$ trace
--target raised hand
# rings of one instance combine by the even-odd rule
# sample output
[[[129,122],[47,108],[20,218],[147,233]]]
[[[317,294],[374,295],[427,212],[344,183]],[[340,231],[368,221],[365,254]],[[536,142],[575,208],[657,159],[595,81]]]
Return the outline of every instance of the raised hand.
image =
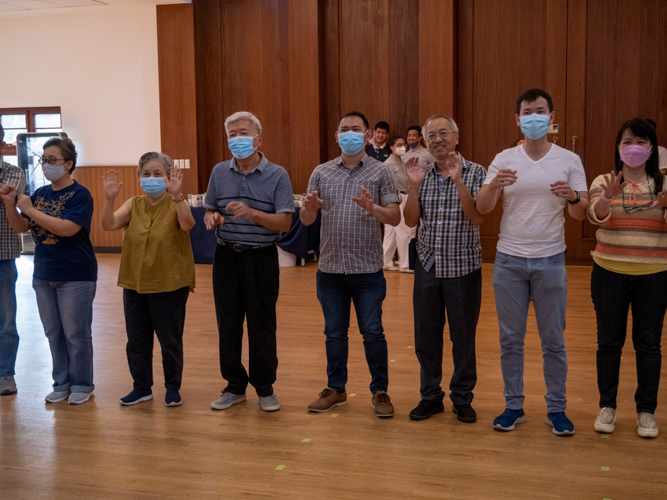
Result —
[[[651,208],[667,208],[667,191],[663,191],[659,193],[658,194],[657,199],[651,206]]]
[[[217,228],[217,226],[224,223],[224,218],[218,211],[212,212],[207,211],[204,216],[204,220],[205,224],[207,230],[211,230]]]
[[[605,198],[610,200],[616,196],[622,193],[624,188],[628,185],[628,181],[620,182],[623,178],[622,173],[617,174],[613,171],[604,176],[604,181],[602,187],[604,194]]]
[[[22,211],[20,212],[27,213],[31,208],[32,210],[33,206],[32,201],[30,197],[26,195],[23,195],[19,196],[18,201],[15,205]]]
[[[106,198],[112,200],[116,198],[123,183],[118,181],[118,172],[115,170],[107,170],[105,174],[102,177],[103,183],[103,187]]]
[[[233,212],[233,219],[242,218],[252,220],[254,219],[255,210],[247,206],[244,202],[240,201],[232,201],[226,206],[226,210]]]
[[[174,165],[171,170],[170,176],[169,178],[165,177],[164,178],[165,183],[167,192],[172,196],[177,196],[181,193],[181,189],[183,177],[183,173],[181,169]]]
[[[16,203],[16,187],[12,184],[0,184],[0,197],[5,204],[13,208]]]
[[[373,198],[370,192],[362,185],[361,188],[361,195],[358,197],[352,197],[352,200],[356,203],[362,208],[372,213],[373,212],[374,204]]]
[[[560,198],[565,199],[569,201],[576,201],[577,197],[576,193],[572,189],[566,181],[560,180],[550,185],[550,191],[555,195]]]
[[[406,161],[406,172],[410,185],[414,187],[419,187],[421,184],[425,176],[426,168],[419,165],[419,157],[413,156]]]
[[[506,169],[500,169],[497,174],[494,178],[490,183],[490,187],[497,189],[514,184],[517,180],[516,170]]]
[[[319,198],[317,190],[311,193],[307,193],[303,200],[302,204],[302,208],[304,208],[309,211],[314,211],[320,209],[323,205],[323,200]]]
[[[447,158],[446,162],[451,180],[455,183],[457,183],[461,180],[463,167],[462,162],[460,155],[456,152],[453,151],[448,154],[449,158]]]

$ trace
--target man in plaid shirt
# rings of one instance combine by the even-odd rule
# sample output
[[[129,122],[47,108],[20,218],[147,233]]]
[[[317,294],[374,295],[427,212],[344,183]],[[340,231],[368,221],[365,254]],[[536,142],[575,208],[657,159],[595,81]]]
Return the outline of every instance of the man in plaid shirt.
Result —
[[[354,302],[359,328],[364,340],[365,353],[371,375],[372,404],[378,417],[391,417],[395,413],[388,394],[388,360],[387,345],[382,326],[381,309],[386,293],[386,284],[382,269],[383,257],[381,224],[396,226],[400,221],[399,196],[391,173],[384,165],[365,153],[364,147],[370,139],[369,124],[364,115],[358,112],[349,112],[339,119],[336,137],[343,155],[317,167],[312,173],[300,216],[303,225],[311,225],[316,219],[318,211],[322,211],[320,256],[317,277],[317,293],[325,319],[328,386],[309,407],[309,411],[322,412],[346,403],[346,393],[350,302]]]
[[[17,390],[14,378],[14,370],[19,341],[16,325],[16,304],[15,285],[17,278],[17,269],[14,260],[20,256],[21,246],[20,236],[14,232],[9,224],[6,214],[6,208],[4,203],[0,203],[0,396],[15,394]],[[25,189],[25,177],[23,171],[17,167],[0,160],[0,194],[6,194],[10,185],[14,185],[18,194],[23,194]],[[4,130],[0,124],[0,159],[6,143],[4,141]]]
[[[450,398],[453,404],[452,410],[462,422],[476,422],[476,414],[471,405],[476,379],[475,337],[481,302],[481,249],[479,229],[484,217],[476,210],[475,197],[482,186],[486,173],[484,168],[463,158],[455,149],[458,142],[458,127],[452,118],[442,115],[434,115],[426,121],[423,129],[429,151],[436,161],[426,167],[420,166],[418,157],[408,160],[408,199],[404,211],[405,223],[412,228],[421,220],[418,238],[413,297],[415,332],[415,349],[421,368],[421,402],[409,415],[412,420],[423,420],[444,411],[443,401],[445,393],[441,390],[443,350],[443,336],[446,311],[453,348],[454,371],[450,384]]]

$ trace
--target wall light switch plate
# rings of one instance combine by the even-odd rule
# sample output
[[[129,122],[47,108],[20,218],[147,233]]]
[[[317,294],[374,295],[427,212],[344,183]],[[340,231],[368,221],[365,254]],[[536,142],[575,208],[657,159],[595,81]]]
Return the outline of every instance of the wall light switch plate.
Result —
[[[190,159],[185,159],[185,169],[189,169],[191,168],[190,163]]]
[[[559,128],[558,124],[552,124],[549,126],[549,130],[548,133],[552,134],[556,134],[559,132]]]

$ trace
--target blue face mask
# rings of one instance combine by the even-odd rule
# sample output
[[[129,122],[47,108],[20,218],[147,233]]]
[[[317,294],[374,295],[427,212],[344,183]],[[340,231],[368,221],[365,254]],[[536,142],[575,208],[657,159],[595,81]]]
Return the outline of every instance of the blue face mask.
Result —
[[[166,185],[163,177],[145,177],[140,180],[141,189],[145,191],[148,196],[155,197],[159,197],[166,189]]]
[[[531,114],[531,115],[520,117],[521,131],[529,138],[533,140],[538,140],[547,134],[548,130],[548,124],[550,115]]]
[[[341,149],[345,154],[350,155],[354,155],[358,153],[363,149],[364,145],[364,134],[357,132],[350,131],[348,132],[338,134],[338,143]]]
[[[253,147],[253,142],[255,137],[247,136],[238,136],[228,140],[228,146],[231,152],[235,158],[240,159],[244,159],[248,157],[253,154],[256,148]]]

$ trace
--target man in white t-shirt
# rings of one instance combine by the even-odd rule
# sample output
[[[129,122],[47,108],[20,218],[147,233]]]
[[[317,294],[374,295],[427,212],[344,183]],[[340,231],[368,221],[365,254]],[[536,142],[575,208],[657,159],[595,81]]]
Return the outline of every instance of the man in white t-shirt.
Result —
[[[482,214],[491,212],[502,195],[503,212],[494,268],[493,281],[500,334],[501,358],[506,404],[506,410],[494,420],[494,428],[505,431],[514,430],[515,424],[525,422],[523,386],[524,346],[529,301],[533,301],[543,353],[543,368],[547,391],[545,398],[548,412],[546,421],[557,435],[574,434],[574,425],[565,415],[567,366],[564,336],[567,295],[567,279],[565,267],[564,209],[567,205],[569,216],[582,221],[589,201],[584,170],[579,156],[548,141],[547,131],[554,118],[552,100],[548,93],[532,88],[521,95],[516,104],[516,122],[525,136],[525,144],[500,152],[490,166],[484,184],[476,198],[477,211]]]
[[[662,146],[658,145],[659,159],[659,170],[663,175],[667,175],[667,148]],[[651,119],[646,119],[653,127],[657,131],[657,125],[655,121]]]

